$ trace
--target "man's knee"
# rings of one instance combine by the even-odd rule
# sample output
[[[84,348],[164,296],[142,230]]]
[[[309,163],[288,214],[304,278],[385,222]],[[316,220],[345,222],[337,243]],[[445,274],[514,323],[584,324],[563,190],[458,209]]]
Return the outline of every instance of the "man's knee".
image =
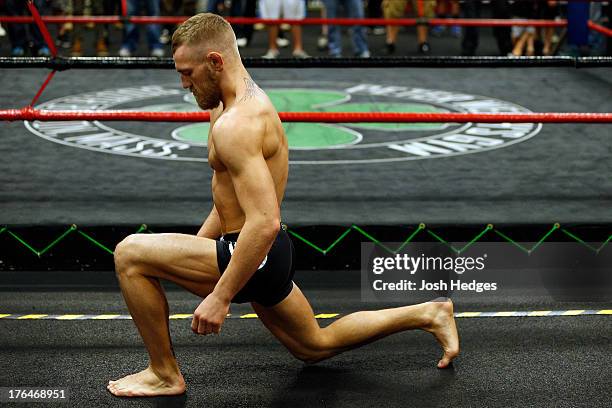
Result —
[[[328,350],[310,348],[292,352],[293,356],[299,360],[305,363],[310,364],[314,364],[331,357],[336,354]]]
[[[330,356],[323,353],[314,351],[306,351],[302,352],[294,352],[292,353],[294,357],[303,362],[309,364],[314,364],[319,362],[325,359]]]
[[[115,270],[117,275],[123,275],[134,270],[134,267],[138,264],[141,257],[143,242],[143,236],[138,234],[132,234],[125,238],[117,244],[114,253]]]
[[[292,355],[301,361],[311,364],[317,363],[334,355],[335,354],[331,348],[328,340],[322,331],[317,335],[312,337],[295,349],[291,350]]]

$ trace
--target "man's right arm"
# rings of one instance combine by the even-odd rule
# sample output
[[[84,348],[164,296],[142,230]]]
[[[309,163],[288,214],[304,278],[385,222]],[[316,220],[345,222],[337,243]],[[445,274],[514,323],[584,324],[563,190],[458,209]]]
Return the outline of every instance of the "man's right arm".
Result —
[[[222,235],[221,225],[218,213],[213,203],[213,208],[201,227],[197,234],[198,237],[203,237],[216,240]]]

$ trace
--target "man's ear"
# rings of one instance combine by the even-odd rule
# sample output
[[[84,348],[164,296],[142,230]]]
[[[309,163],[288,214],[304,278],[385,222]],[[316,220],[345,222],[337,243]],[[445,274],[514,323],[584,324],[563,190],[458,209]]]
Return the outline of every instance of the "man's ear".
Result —
[[[223,65],[224,63],[223,58],[221,54],[217,52],[211,51],[206,56],[206,60],[215,71],[220,71],[223,69]]]

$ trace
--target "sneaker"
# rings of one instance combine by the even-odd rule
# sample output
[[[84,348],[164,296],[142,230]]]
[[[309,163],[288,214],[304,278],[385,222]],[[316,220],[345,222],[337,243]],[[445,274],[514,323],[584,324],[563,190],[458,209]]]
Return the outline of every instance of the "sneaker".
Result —
[[[2,26],[0,24],[0,37],[2,37],[6,35],[6,32]]]
[[[47,57],[51,56],[51,53],[49,48],[45,46],[43,46],[37,50],[37,56],[42,57]]]
[[[237,38],[236,42],[238,47],[242,48],[247,46],[248,42],[247,38],[241,37],[243,38]]]
[[[294,51],[292,54],[293,57],[299,59],[306,59],[312,57],[303,50],[297,50],[299,51]]]
[[[431,35],[435,36],[436,37],[442,37],[446,30],[446,28],[447,27],[438,25],[433,27],[430,30]]]
[[[14,47],[12,50],[11,55],[14,57],[22,57],[25,55],[25,51],[24,48],[20,47]]]
[[[367,50],[355,55],[359,58],[370,58],[371,56],[369,50]]]
[[[275,49],[269,49],[266,54],[261,57],[264,59],[277,59],[280,54],[279,50]]]
[[[124,57],[131,57],[131,52],[128,48],[124,47],[121,47],[119,51],[119,56]]]
[[[460,38],[462,34],[462,30],[460,26],[455,25],[450,27],[450,33],[452,37],[456,38]]]
[[[165,56],[165,52],[164,49],[160,48],[155,48],[151,50],[150,55],[151,57],[160,58],[164,57]]]
[[[288,39],[279,37],[279,38],[276,39],[276,43],[278,47],[283,48],[287,47],[289,44],[290,43]]]
[[[169,43],[171,38],[170,36],[170,32],[168,29],[164,28],[161,33],[159,40],[161,44],[165,44],[164,45]]]
[[[372,30],[372,34],[376,36],[384,35],[386,34],[386,30],[385,27],[381,26],[375,26]]]
[[[318,37],[317,43],[317,47],[319,51],[323,51],[327,50],[328,46],[328,40],[327,36],[324,36],[322,35]]]
[[[418,45],[418,52],[421,54],[426,55],[430,54],[431,50],[431,49],[430,45],[426,42],[425,42]]]
[[[100,57],[105,57],[109,55],[108,47],[104,38],[101,38],[97,41],[96,46],[96,55]]]
[[[79,39],[75,39],[71,50],[71,56],[74,57],[78,57],[82,56],[82,47],[81,40]]]

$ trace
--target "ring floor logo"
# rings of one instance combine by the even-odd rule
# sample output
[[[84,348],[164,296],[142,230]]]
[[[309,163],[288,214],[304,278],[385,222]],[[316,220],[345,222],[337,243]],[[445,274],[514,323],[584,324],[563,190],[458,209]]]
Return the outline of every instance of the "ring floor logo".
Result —
[[[376,163],[438,158],[482,152],[505,147],[529,139],[541,130],[542,124],[526,123],[502,123],[496,124],[474,123],[356,123],[334,124],[312,123],[283,123],[291,151],[291,164],[327,164]],[[344,83],[300,82],[299,89],[290,81],[261,81],[260,85],[265,90],[278,111],[297,112],[307,111],[322,112],[414,112],[527,113],[528,109],[510,102],[487,97],[449,91],[365,83]],[[206,145],[209,123],[195,123],[183,125],[172,123],[146,123],[112,122],[112,126],[96,121],[26,122],[26,128],[37,135],[51,141],[74,147],[114,154],[159,159],[207,162]],[[145,111],[173,111],[186,112],[198,110],[194,98],[173,84],[109,89],[64,97],[43,103],[37,108],[51,110],[98,110],[111,109]]]

